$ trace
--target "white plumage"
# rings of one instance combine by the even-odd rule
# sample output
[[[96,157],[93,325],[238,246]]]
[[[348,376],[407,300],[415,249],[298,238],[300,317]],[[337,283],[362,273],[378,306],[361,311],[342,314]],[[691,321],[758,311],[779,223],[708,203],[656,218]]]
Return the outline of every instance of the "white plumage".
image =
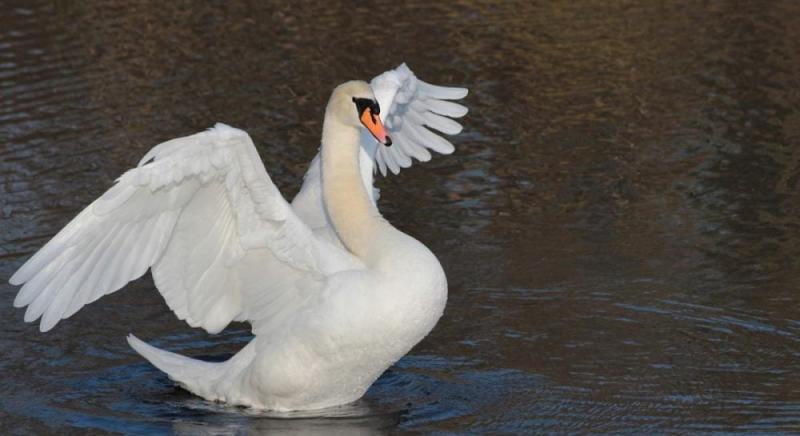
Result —
[[[327,108],[322,150],[309,167],[300,193],[290,206],[270,179],[248,134],[220,123],[208,131],[162,143],[146,154],[137,167],[123,174],[112,188],[86,208],[13,275],[9,282],[22,286],[13,305],[26,307],[25,322],[41,318],[40,329],[45,332],[87,304],[117,290],[151,269],[156,286],[173,312],[190,325],[216,334],[234,320],[251,322],[256,337],[226,363],[203,362],[156,349],[131,336],[128,341],[143,356],[189,390],[207,399],[276,410],[314,409],[357,400],[377,376],[429,332],[441,314],[446,298],[446,281],[436,258],[420,243],[390,226],[377,212],[372,184],[373,157],[383,173],[410,166],[412,158],[430,160],[428,148],[445,153],[454,151],[450,142],[426,129],[425,125],[452,135],[462,127],[445,116],[460,117],[467,112],[465,107],[445,100],[465,97],[467,90],[433,86],[417,80],[405,64],[366,83],[353,81],[336,89]],[[344,96],[376,99],[394,146],[383,147],[359,125],[356,113]]]
[[[388,169],[395,174],[399,173],[400,168],[408,168],[412,163],[411,157],[423,162],[430,160],[430,149],[442,154],[451,154],[454,150],[453,145],[447,140],[429,130],[426,126],[449,135],[454,135],[461,132],[463,126],[448,117],[460,118],[467,113],[467,107],[446,100],[455,100],[464,98],[467,94],[467,89],[436,86],[424,82],[416,78],[407,65],[403,64],[396,69],[388,71],[374,78],[370,83],[377,99],[387,115],[382,116],[396,146],[388,148],[378,148],[374,158],[382,174],[386,175]]]

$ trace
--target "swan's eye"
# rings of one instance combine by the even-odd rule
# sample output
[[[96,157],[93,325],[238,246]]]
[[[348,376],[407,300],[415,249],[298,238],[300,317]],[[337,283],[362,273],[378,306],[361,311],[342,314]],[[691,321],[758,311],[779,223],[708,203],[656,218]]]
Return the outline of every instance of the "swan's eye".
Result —
[[[359,98],[353,97],[352,99],[356,106],[359,118],[361,117],[367,108],[371,108],[374,113],[375,107],[378,106],[376,102],[370,99],[364,98]]]

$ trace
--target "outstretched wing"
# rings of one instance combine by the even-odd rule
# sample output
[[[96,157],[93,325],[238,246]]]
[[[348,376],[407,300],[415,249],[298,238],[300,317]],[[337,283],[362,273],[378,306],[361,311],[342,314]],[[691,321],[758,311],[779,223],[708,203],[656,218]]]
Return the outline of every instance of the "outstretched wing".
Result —
[[[446,87],[429,84],[417,78],[405,63],[396,68],[383,73],[371,80],[370,84],[381,108],[381,117],[394,144],[390,147],[377,145],[375,160],[382,174],[386,175],[387,168],[396,175],[400,170],[411,166],[413,158],[424,162],[431,159],[430,149],[442,154],[451,154],[454,150],[453,144],[430,129],[449,135],[461,133],[462,126],[450,118],[460,118],[469,111],[466,107],[448,100],[458,100],[464,98],[468,92],[467,88]]]
[[[87,304],[122,287],[145,273],[151,266],[156,285],[177,317],[213,333],[220,331],[233,320],[249,320],[257,327],[324,285],[327,276],[338,271],[362,268],[363,264],[344,249],[318,238],[297,216],[270,179],[249,136],[241,130],[218,124],[208,131],[166,142],[153,148],[136,167],[120,177],[115,185],[85,209],[29,260],[11,277],[10,283],[23,286],[13,304],[18,307],[28,306],[24,321],[29,322],[41,318],[40,329],[45,332]]]

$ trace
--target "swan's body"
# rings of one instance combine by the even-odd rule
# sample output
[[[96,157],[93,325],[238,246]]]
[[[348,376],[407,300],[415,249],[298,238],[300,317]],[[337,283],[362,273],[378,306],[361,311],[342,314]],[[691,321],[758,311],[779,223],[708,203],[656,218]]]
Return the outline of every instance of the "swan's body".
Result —
[[[383,171],[407,164],[379,157],[379,143],[367,144],[353,102],[373,101],[360,120],[373,132],[384,129],[370,111],[379,112],[372,88],[364,82],[349,82],[336,88],[326,109],[321,151],[312,163],[302,189],[291,206],[281,196],[267,174],[247,133],[221,124],[205,132],[161,144],[148,153],[138,167],[125,173],[109,191],[92,203],[19,270],[9,281],[23,285],[14,305],[27,307],[26,322],[42,317],[40,326],[44,332],[92,301],[118,289],[151,268],[155,284],[177,316],[214,334],[235,320],[251,322],[255,338],[225,363],[204,362],[157,349],[129,335],[131,346],[175,381],[205,399],[272,410],[318,409],[357,400],[384,370],[406,353],[432,329],[444,310],[447,292],[446,278],[437,259],[423,244],[392,227],[378,212],[372,188],[372,152]]]

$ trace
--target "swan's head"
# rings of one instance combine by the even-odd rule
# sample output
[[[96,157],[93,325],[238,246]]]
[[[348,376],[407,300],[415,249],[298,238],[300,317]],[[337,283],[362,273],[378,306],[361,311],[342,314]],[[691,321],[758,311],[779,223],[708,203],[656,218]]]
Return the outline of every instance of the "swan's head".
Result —
[[[383,125],[379,115],[381,109],[369,84],[363,81],[351,81],[340,85],[334,90],[328,104],[328,116],[333,116],[343,124],[356,127],[364,127],[375,137],[377,141],[385,145],[390,146],[392,142]]]

